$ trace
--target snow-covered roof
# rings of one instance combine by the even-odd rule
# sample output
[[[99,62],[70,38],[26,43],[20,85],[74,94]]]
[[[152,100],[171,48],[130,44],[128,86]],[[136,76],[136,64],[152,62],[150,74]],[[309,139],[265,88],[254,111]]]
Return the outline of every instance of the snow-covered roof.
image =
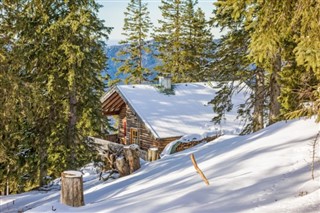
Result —
[[[234,109],[226,115],[226,120],[219,126],[210,121],[215,115],[211,106],[207,103],[212,100],[219,89],[214,82],[210,83],[182,83],[174,85],[174,94],[170,95],[160,92],[158,88],[154,85],[118,85],[116,89],[120,94],[139,116],[146,126],[153,134],[157,138],[164,138],[180,136],[193,133],[201,134],[205,132],[212,131],[234,133],[239,133],[241,128],[240,121],[236,119],[237,113],[236,113],[238,104],[244,103],[244,98],[245,94],[241,92],[233,97]],[[107,95],[101,100],[103,101],[111,94]]]

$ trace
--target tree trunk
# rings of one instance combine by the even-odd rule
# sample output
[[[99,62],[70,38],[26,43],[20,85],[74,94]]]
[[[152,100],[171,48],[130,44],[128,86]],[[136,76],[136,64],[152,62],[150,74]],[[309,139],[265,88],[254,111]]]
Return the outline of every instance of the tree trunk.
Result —
[[[148,151],[148,158],[147,156],[148,161],[154,161],[159,159],[159,152],[158,148],[149,148]]]
[[[46,183],[45,178],[47,175],[47,151],[45,141],[43,137],[40,137],[40,141],[39,154],[40,159],[39,162],[39,185],[40,187],[45,185]]]
[[[140,162],[139,155],[137,149],[133,146],[125,146],[123,150],[126,161],[128,161],[130,172],[130,174],[139,169],[140,167]]]
[[[75,150],[76,136],[76,132],[77,114],[76,116],[77,101],[75,89],[75,83],[73,83],[71,91],[69,91],[69,118],[68,125],[67,142],[67,146],[70,150],[70,153],[68,153],[67,168],[74,169],[76,169],[75,160],[76,162]]]
[[[6,189],[5,194],[8,195],[9,195],[10,191],[9,182],[10,184],[9,180],[10,168],[9,164],[7,167],[7,174],[6,183],[6,187],[5,191]]]
[[[130,174],[130,170],[128,162],[126,161],[124,157],[118,157],[116,160],[116,168],[118,171],[121,177],[126,176]]]
[[[143,81],[144,80],[142,60],[143,56],[142,50],[143,46],[142,36],[143,32],[141,31],[141,27],[139,27],[138,39],[139,43],[138,44],[139,54],[138,58],[139,56],[139,72],[140,70],[139,82],[138,82],[140,85]],[[143,2],[139,1],[139,14],[141,14],[142,14],[142,3]],[[139,24],[143,25],[142,24],[142,16],[140,15],[139,18]]]
[[[280,114],[280,108],[281,106],[278,100],[278,98],[280,95],[280,86],[278,81],[279,77],[279,73],[281,70],[281,56],[278,54],[276,57],[273,67],[273,72],[271,73],[270,80],[270,106],[269,121],[269,125],[274,123],[277,121]]]
[[[46,161],[41,160],[45,158],[42,155],[44,154],[40,153],[40,167],[39,171],[40,169],[39,174],[39,185],[40,187],[45,185],[46,183],[45,178],[47,174],[46,163]]]
[[[10,191],[9,182],[9,177],[7,177],[6,182],[6,195],[9,195]]]
[[[264,106],[265,94],[264,75],[264,70],[260,68],[257,68],[256,76],[255,95],[254,107],[253,118],[253,131],[255,132],[263,128],[264,126]]]
[[[65,171],[61,173],[61,203],[62,203],[69,206],[76,207],[83,206],[84,204],[83,186],[82,173],[77,171]]]

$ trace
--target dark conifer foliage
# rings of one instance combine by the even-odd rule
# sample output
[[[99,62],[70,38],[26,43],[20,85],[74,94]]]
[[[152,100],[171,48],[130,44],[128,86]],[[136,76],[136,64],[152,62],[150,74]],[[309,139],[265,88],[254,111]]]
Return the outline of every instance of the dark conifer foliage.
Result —
[[[261,124],[262,118],[267,119],[262,123],[267,124],[271,124],[280,119],[298,117],[305,115],[309,116],[317,114],[319,119],[319,60],[315,59],[320,55],[317,52],[319,40],[319,36],[315,36],[319,31],[319,26],[313,20],[317,20],[320,16],[319,10],[320,4],[312,0],[290,1],[237,1],[233,0],[221,1],[220,0],[215,3],[214,18],[213,20],[216,25],[230,30],[222,40],[215,63],[218,67],[212,67],[213,74],[231,79],[241,79],[249,83],[254,90],[255,102],[252,102],[254,107],[252,121],[258,125],[254,130],[262,128]],[[226,42],[226,37],[229,37],[229,41],[236,41],[238,37],[236,31],[242,30],[247,39],[233,43],[230,48],[236,50],[241,43],[244,51],[237,51],[233,53],[225,50],[231,42]],[[242,58],[248,62],[243,65],[252,64],[251,71],[246,73],[241,72],[243,63],[238,60]],[[227,70],[232,67],[235,72],[225,72],[217,71],[222,69]],[[225,60],[228,56],[231,60]],[[311,21],[308,24],[306,20]]]
[[[0,110],[0,138],[1,142],[0,163],[1,170],[0,179],[1,189],[8,183],[11,192],[17,192],[29,189],[44,184],[46,176],[57,177],[63,169],[74,169],[86,162],[92,157],[85,142],[85,137],[100,134],[102,121],[100,105],[100,100],[104,87],[103,80],[100,73],[105,67],[106,59],[104,51],[104,40],[106,40],[111,29],[104,26],[102,21],[97,18],[98,5],[93,1],[68,1],[58,0],[40,1],[33,0],[29,1],[1,1],[0,6],[0,52],[1,68],[0,81],[1,85]]]
[[[213,35],[211,33],[209,25],[204,13],[200,8],[196,8],[197,4],[197,1],[191,0],[187,0],[184,5],[184,13],[182,19],[184,20],[183,25],[183,42],[184,56],[183,56],[186,76],[187,77],[183,80],[189,82],[209,80],[206,77],[207,69],[209,65],[213,59],[213,55],[216,45],[213,39]]]
[[[126,76],[125,83],[141,83],[147,81],[151,81],[150,76],[152,73],[143,64],[143,56],[144,52],[150,52],[149,44],[146,40],[148,37],[148,33],[152,26],[149,16],[149,14],[146,3],[142,3],[142,0],[130,0],[126,10],[125,15],[123,30],[123,34],[126,38],[126,40],[121,41],[120,44],[126,44],[124,50],[119,53],[117,58],[113,59],[121,63],[121,65],[118,70],[117,74],[127,74]]]
[[[158,21],[160,25],[155,31],[153,36],[159,51],[158,57],[163,64],[157,67],[158,74],[171,74],[174,82],[197,81],[203,80],[202,76],[208,63],[212,60],[211,55],[214,45],[213,39],[203,12],[200,8],[196,9],[197,1],[191,0],[186,1],[176,0],[162,0],[161,3],[160,9],[162,13],[162,19]]]

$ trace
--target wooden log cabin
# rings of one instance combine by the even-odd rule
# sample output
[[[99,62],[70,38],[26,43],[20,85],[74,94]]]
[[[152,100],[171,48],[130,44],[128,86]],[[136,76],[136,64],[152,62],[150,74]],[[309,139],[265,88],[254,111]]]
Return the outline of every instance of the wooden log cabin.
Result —
[[[171,85],[170,78],[163,78],[158,85],[118,85],[109,90],[101,99],[103,112],[107,116],[117,115],[118,130],[117,134],[108,136],[106,139],[113,142],[117,142],[123,144],[137,144],[142,150],[146,151],[150,148],[157,147],[160,151],[164,149],[167,144],[187,134],[201,134],[209,129],[219,128],[210,121],[215,115],[211,105],[207,103],[212,100],[219,88],[212,86],[215,82],[209,83],[183,83]],[[236,120],[236,113],[233,114],[227,118],[231,120]]]

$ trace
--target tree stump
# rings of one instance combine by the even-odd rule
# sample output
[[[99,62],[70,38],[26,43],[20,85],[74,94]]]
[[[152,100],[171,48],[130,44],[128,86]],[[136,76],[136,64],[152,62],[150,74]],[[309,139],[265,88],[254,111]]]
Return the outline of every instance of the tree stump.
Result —
[[[147,156],[148,161],[154,161],[159,159],[159,152],[158,148],[149,148],[148,151],[148,158]]]
[[[83,184],[82,174],[83,173],[76,171],[65,171],[61,173],[61,203],[62,203],[69,206],[75,207],[84,206]]]
[[[123,150],[124,152],[124,156],[126,160],[127,160],[129,164],[130,174],[139,169],[140,167],[140,160],[138,151],[139,147],[130,145],[131,146],[125,146]]]
[[[118,171],[121,177],[125,176],[130,174],[130,170],[128,162],[126,161],[124,157],[118,157],[116,160],[116,168]]]

